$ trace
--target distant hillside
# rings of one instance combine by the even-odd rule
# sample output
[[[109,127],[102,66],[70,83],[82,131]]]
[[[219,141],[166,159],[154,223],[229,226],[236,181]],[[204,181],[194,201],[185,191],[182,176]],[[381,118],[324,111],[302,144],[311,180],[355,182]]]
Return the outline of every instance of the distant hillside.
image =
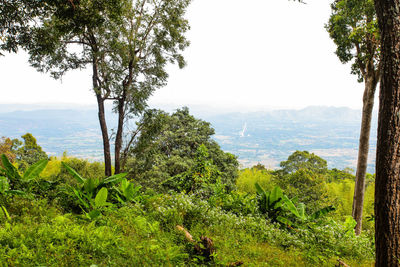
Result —
[[[276,110],[265,112],[235,113],[218,113],[214,114],[208,110],[207,113],[197,110],[192,110],[196,117],[211,122],[216,131],[215,138],[223,149],[239,156],[240,161],[243,166],[249,166],[260,163],[272,168],[279,166],[279,162],[285,160],[294,150],[308,150],[328,160],[329,168],[340,168],[351,167],[355,169],[357,156],[359,130],[361,119],[361,111],[347,108],[321,107],[309,107],[301,110]],[[102,160],[102,146],[101,135],[98,123],[96,110],[92,109],[76,107],[64,110],[53,109],[30,110],[26,107],[25,111],[3,112],[8,109],[0,104],[0,131],[0,135],[15,138],[19,137],[25,133],[30,132],[37,137],[40,144],[50,155],[61,155],[63,151],[67,151],[71,155],[98,160]],[[374,167],[377,123],[375,114],[372,126],[369,172],[374,172]],[[110,128],[115,127],[116,123],[115,115],[109,110],[107,115],[109,122]],[[19,106],[20,110],[24,110],[23,106]]]

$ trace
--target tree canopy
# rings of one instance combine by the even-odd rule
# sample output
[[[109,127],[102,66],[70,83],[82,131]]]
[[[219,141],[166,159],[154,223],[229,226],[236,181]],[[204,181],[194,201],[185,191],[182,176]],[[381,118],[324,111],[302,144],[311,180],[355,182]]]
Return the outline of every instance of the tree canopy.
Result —
[[[311,171],[315,173],[322,174],[327,172],[327,161],[321,158],[313,153],[309,153],[308,151],[296,151],[287,158],[287,161],[280,162],[280,166],[285,174],[293,173],[302,169],[306,169]]]
[[[236,157],[232,154],[223,152],[217,143],[212,138],[214,130],[209,123],[191,116],[187,108],[182,108],[171,114],[158,110],[152,110],[146,113],[145,117],[138,125],[139,132],[134,134],[138,137],[133,141],[129,151],[127,162],[127,168],[134,179],[145,186],[159,188],[160,183],[169,179],[174,176],[188,171],[196,165],[196,159],[201,151],[203,152],[202,157],[203,161],[210,159],[220,173],[221,181],[231,189],[233,188],[238,174],[238,162]],[[197,150],[202,144],[207,150],[207,152]]]
[[[331,5],[332,12],[328,24],[325,26],[336,45],[337,45],[336,54],[342,63],[352,62],[351,72],[359,77],[358,79],[361,83],[366,77],[368,72],[379,70],[380,55],[379,51],[380,43],[380,36],[374,6],[374,0],[335,0]]]

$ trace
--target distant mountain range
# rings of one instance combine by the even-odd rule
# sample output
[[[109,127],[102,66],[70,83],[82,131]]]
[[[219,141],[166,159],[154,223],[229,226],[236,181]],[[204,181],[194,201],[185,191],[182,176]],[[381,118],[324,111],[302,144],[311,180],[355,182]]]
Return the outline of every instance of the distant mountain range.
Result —
[[[361,122],[361,111],[347,108],[323,107],[310,107],[300,110],[273,110],[269,111],[241,113],[235,112],[231,113],[215,112],[203,109],[196,109],[190,110],[196,117],[211,122],[216,131],[215,138],[224,150],[237,155],[243,167],[246,167],[261,163],[270,168],[275,168],[292,153],[296,150],[307,150],[316,154],[327,160],[329,167],[342,169],[348,167],[355,169],[357,157],[359,130]],[[100,131],[97,118],[97,111],[92,107],[74,106],[70,109],[61,109],[68,107],[43,106],[33,106],[19,105],[13,109],[9,106],[0,104],[0,136],[17,138],[29,131],[37,138],[38,142],[49,155],[60,155],[66,150],[69,155],[96,160],[102,160],[102,144]],[[371,141],[368,171],[374,173],[377,122],[375,111],[372,125],[371,136]],[[107,115],[110,128],[116,127],[116,118],[110,107]]]

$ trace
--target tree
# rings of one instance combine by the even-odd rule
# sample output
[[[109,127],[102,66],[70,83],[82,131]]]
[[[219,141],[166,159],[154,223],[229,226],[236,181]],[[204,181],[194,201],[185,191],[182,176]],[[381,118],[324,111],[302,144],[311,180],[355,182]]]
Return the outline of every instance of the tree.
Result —
[[[108,100],[114,101],[114,110],[118,115],[118,124],[115,139],[115,173],[120,172],[120,156],[125,121],[132,115],[139,115],[145,107],[148,98],[156,89],[165,86],[168,76],[165,69],[168,63],[178,63],[179,67],[183,67],[185,63],[181,53],[189,44],[184,35],[189,28],[188,23],[184,18],[185,12],[191,0],[135,0],[114,0],[110,1],[102,0],[84,0],[77,2],[71,2],[56,10],[51,18],[43,21],[43,25],[34,32],[34,44],[30,50],[30,63],[40,71],[50,72],[54,78],[61,78],[68,70],[84,68],[90,64],[92,71],[92,87],[98,103],[98,114],[103,141],[105,168],[106,177],[111,175],[111,156],[110,139],[105,116],[104,103]]]
[[[327,171],[327,162],[313,153],[310,154],[308,151],[296,151],[290,155],[287,160],[280,163],[280,167],[281,167],[284,174],[290,174],[302,169],[306,169],[312,172],[319,174],[325,174]]]
[[[36,138],[30,133],[26,133],[25,135],[21,136],[24,141],[23,142],[17,139],[12,139],[13,145],[13,150],[16,156],[16,160],[19,166],[19,169],[23,171],[33,164],[43,159],[48,159],[47,155],[37,143]]]
[[[233,188],[238,175],[238,162],[236,157],[232,154],[223,152],[215,141],[211,138],[214,133],[214,129],[210,125],[210,123],[197,119],[189,114],[188,108],[183,108],[170,115],[168,113],[158,110],[151,110],[147,112],[142,120],[138,124],[138,131],[134,132],[126,154],[127,169],[134,180],[137,181],[147,188],[155,188],[159,190],[166,190],[161,184],[175,176],[195,169],[196,164],[196,160],[204,149],[199,152],[198,149],[202,144],[207,150],[208,156],[202,156],[203,162],[205,157],[216,166],[218,172],[220,173],[221,181],[228,186],[228,190]]]
[[[375,266],[398,266],[400,258],[400,163],[399,154],[400,156],[400,148],[399,144],[400,136],[400,36],[400,0],[375,0],[375,5],[381,37],[382,71],[380,90],[377,148],[376,167],[375,194],[375,236],[376,258]]]
[[[8,159],[12,164],[15,160],[16,156],[13,150],[13,142],[10,138],[2,137],[0,139],[0,155],[4,154]],[[0,164],[1,166],[1,161]]]
[[[365,185],[365,180],[368,162],[369,142],[372,114],[374,103],[375,91],[380,78],[379,34],[373,0],[335,0],[331,6],[332,13],[326,28],[337,46],[336,54],[342,63],[352,62],[351,70],[352,74],[357,74],[359,82],[364,82],[364,86],[362,118],[360,134],[356,176],[356,183],[354,193],[352,215],[357,223],[355,230],[357,236],[361,233]]]
[[[12,0],[0,0],[0,51],[17,52],[18,48],[22,46],[28,46],[31,40],[30,30],[31,30],[33,20],[40,15],[43,16],[49,7],[46,3],[47,1],[24,0],[20,1]]]

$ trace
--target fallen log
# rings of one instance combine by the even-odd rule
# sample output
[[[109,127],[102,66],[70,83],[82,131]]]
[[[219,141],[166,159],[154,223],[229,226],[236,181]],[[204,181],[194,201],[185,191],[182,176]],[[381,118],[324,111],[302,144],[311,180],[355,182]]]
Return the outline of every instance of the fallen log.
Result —
[[[337,263],[336,267],[351,267],[351,266],[347,264],[340,259],[338,259],[338,265]]]
[[[196,253],[197,254],[204,257],[206,261],[213,261],[213,255],[215,252],[215,248],[212,239],[205,236],[201,236],[200,241],[196,242],[193,238],[193,237],[183,226],[177,225],[176,228],[179,231],[183,232],[187,241],[193,244],[194,244],[194,249]]]

